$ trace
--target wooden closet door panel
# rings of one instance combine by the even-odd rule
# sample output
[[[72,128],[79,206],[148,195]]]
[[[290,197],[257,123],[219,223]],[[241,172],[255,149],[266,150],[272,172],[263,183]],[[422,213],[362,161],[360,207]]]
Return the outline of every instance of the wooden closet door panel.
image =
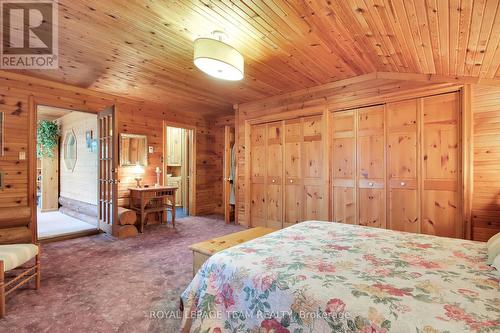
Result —
[[[281,185],[267,185],[267,227],[279,229],[283,228],[282,207],[282,189]]]
[[[354,187],[346,187],[334,186],[333,193],[333,220],[338,223],[357,224],[356,217],[356,191]]]
[[[266,157],[267,163],[267,188],[267,226],[273,228],[282,228],[283,219],[282,214],[283,209],[282,204],[282,185],[283,163],[283,127],[281,122],[271,123],[267,125],[267,153]]]
[[[267,211],[266,184],[266,143],[267,129],[266,125],[253,125],[251,128],[251,161],[250,165],[251,187],[250,191],[251,193],[250,210],[251,226],[266,226]]]
[[[251,226],[254,227],[261,226],[266,227],[266,214],[267,216],[266,207],[267,207],[266,200],[266,187],[264,184],[252,183],[251,194],[251,208],[250,206]]]
[[[457,192],[455,191],[432,190],[426,189],[424,192],[422,206],[423,204],[423,214],[422,233],[446,237],[461,237],[462,235],[458,232],[456,227],[459,222],[457,218],[458,214],[458,207]]]
[[[385,152],[384,145],[384,134],[377,135],[363,136],[358,136],[358,167],[359,173],[358,175],[359,179],[382,180],[384,179]]]
[[[332,167],[333,171],[333,179],[346,179],[353,180],[355,176],[356,170],[355,160],[356,156],[356,142],[355,137],[337,138],[334,137],[333,142],[333,163]]]
[[[327,220],[327,209],[325,208],[325,204],[324,191],[323,184],[311,185],[313,184],[306,184],[303,188],[305,197],[304,204],[304,221],[313,220]]]
[[[303,220],[326,220],[328,217],[328,210],[326,206],[325,189],[325,164],[324,153],[323,116],[304,117],[302,129],[303,133],[302,154],[302,175],[304,201]]]
[[[285,197],[284,208],[285,206],[284,214],[283,227],[287,227],[303,221],[302,215],[303,205],[303,196],[304,198],[303,190],[303,186],[297,185],[288,185],[284,187],[285,193]]]
[[[421,228],[420,224],[419,201],[418,178],[418,166],[417,162],[418,156],[418,133],[417,129],[418,117],[418,100],[414,99],[405,101],[387,104],[387,143],[388,201],[388,228],[395,230],[419,233]]]
[[[302,221],[303,199],[302,168],[302,143],[303,139],[302,130],[302,119],[285,120],[284,127],[285,136],[284,139],[284,168],[285,172],[284,185],[284,215],[283,226],[287,227]]]
[[[386,228],[386,222],[385,174],[386,170],[385,163],[385,110],[383,105],[362,108],[358,110],[357,151],[357,174],[358,184],[359,224],[361,225]]]
[[[340,223],[357,224],[356,201],[356,126],[356,111],[343,111],[333,113],[332,118],[333,140],[332,148],[333,148],[332,174],[333,184],[332,198],[333,212],[333,220]]]
[[[418,189],[396,188],[391,187],[389,191],[389,219],[388,228],[394,230],[418,233],[420,233],[418,194]]]
[[[385,203],[385,190],[378,188],[359,188],[359,225],[381,228],[385,227],[386,204]]]
[[[422,207],[422,233],[448,237],[463,237],[463,225],[461,217],[460,188],[460,163],[461,159],[460,138],[460,101],[459,92],[427,97],[422,99],[423,115],[423,184]]]
[[[251,178],[263,178],[259,181],[263,183],[266,172],[266,125],[255,125],[251,127],[251,173],[250,171]]]
[[[413,180],[417,178],[417,135],[416,131],[411,133],[405,132],[390,132],[387,137],[388,155],[388,161],[387,165],[388,171],[388,179],[411,179]]]

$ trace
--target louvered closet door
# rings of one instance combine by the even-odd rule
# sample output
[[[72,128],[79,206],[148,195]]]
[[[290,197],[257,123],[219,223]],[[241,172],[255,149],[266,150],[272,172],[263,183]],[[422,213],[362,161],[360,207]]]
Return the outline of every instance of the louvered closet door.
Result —
[[[419,203],[418,168],[417,170],[418,153],[417,149],[418,145],[418,100],[414,99],[405,101],[387,104],[387,157],[388,185],[388,228],[390,229],[418,233],[420,232]]]
[[[340,223],[357,224],[356,209],[356,123],[356,110],[350,111],[336,112],[332,114],[333,140],[333,163],[332,167],[333,177],[333,220]]]
[[[267,125],[267,153],[266,157],[267,179],[267,227],[275,228],[279,229],[283,227],[283,220],[282,216],[283,210],[282,199],[283,171],[283,133],[282,122],[278,122],[276,123],[271,123]]]
[[[451,237],[462,237],[463,233],[460,212],[459,177],[460,154],[460,104],[459,93],[452,93],[422,98],[423,112],[423,185],[422,208],[422,232],[428,234]]]
[[[285,174],[284,183],[284,221],[283,226],[287,227],[302,221],[303,201],[303,194],[304,196],[302,177],[302,143],[303,139],[302,128],[302,119],[293,119],[284,122],[284,170]]]
[[[253,125],[251,128],[251,161],[250,165],[251,189],[250,214],[251,220],[251,224],[253,227],[260,226],[266,226],[267,211],[266,184],[266,159],[267,127],[264,123],[263,125]]]
[[[326,205],[327,199],[326,200],[325,178],[326,170],[323,141],[324,125],[322,116],[311,116],[303,119],[302,169],[304,195],[303,204],[303,220],[328,220],[328,210]]]
[[[358,124],[357,157],[358,183],[359,223],[360,225],[386,228],[385,217],[386,213],[385,192],[385,159],[384,106],[373,106],[364,108],[358,110]]]

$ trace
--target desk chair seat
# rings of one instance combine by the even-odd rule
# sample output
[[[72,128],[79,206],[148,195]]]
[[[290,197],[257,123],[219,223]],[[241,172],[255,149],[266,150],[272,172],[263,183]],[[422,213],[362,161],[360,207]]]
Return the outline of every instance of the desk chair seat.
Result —
[[[32,244],[15,244],[11,245],[0,245],[0,318],[5,317],[5,297],[13,291],[27,283],[34,278],[36,278],[36,289],[40,288],[40,250],[39,246]],[[5,277],[5,273],[13,270],[19,270],[19,273],[8,280]],[[35,259],[34,265],[27,267],[21,267],[33,259]]]

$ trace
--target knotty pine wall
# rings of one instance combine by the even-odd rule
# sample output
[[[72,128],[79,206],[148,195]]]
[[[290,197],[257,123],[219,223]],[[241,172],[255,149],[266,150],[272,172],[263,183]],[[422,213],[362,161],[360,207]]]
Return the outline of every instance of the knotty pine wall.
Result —
[[[115,103],[118,111],[118,127],[120,132],[143,134],[148,135],[148,144],[154,147],[154,154],[150,155],[149,165],[145,178],[146,183],[154,183],[155,175],[153,171],[155,167],[161,165],[162,149],[162,128],[163,120],[196,127],[197,150],[196,155],[196,215],[212,214],[216,212],[216,202],[212,199],[220,194],[213,193],[219,188],[215,185],[220,179],[218,173],[213,172],[219,163],[215,143],[215,137],[211,122],[195,113],[171,111],[165,106],[149,103],[142,103],[114,96],[21,75],[5,74],[0,73],[0,112],[4,112],[4,135],[5,141],[4,156],[0,156],[0,171],[5,173],[4,189],[0,191],[0,243],[11,242],[29,241],[36,231],[30,226],[31,208],[35,201],[28,197],[30,185],[28,175],[29,165],[31,156],[30,135],[30,124],[35,122],[29,118],[30,95],[39,104],[95,113]],[[121,181],[119,188],[119,203],[127,204],[127,188],[133,181],[127,170],[120,169],[119,174]],[[20,151],[26,154],[26,160],[19,160]]]
[[[472,235],[474,239],[482,240],[486,240],[494,234],[500,231],[500,87],[474,86],[473,89],[472,100],[474,123],[473,149],[474,161],[473,175],[474,179],[474,185],[472,203],[472,224],[473,226]]]
[[[346,109],[373,104],[443,92],[459,86],[455,83],[434,83],[376,79],[359,81],[355,78],[342,84],[331,84],[297,92],[253,102],[238,105],[236,114],[237,152],[237,169],[238,173],[237,194],[237,208],[238,222],[243,225],[248,225],[248,216],[246,210],[246,197],[250,194],[245,179],[246,164],[245,122],[257,119],[268,120],[279,120],[288,117],[298,117],[306,114],[319,106],[325,106],[325,111],[330,110]],[[476,240],[486,240],[493,234],[500,231],[500,87],[472,85],[472,110],[474,117],[474,174],[472,224],[472,238]]]

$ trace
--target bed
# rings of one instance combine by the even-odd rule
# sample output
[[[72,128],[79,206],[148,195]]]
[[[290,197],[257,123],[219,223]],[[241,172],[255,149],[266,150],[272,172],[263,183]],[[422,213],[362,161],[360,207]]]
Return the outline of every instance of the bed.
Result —
[[[496,332],[500,331],[500,274],[486,263],[486,247],[484,243],[327,222],[309,221],[278,231],[216,254],[205,263],[182,295],[184,308],[183,325],[184,332],[247,332],[251,333],[352,332],[374,333],[379,332],[423,333]]]

